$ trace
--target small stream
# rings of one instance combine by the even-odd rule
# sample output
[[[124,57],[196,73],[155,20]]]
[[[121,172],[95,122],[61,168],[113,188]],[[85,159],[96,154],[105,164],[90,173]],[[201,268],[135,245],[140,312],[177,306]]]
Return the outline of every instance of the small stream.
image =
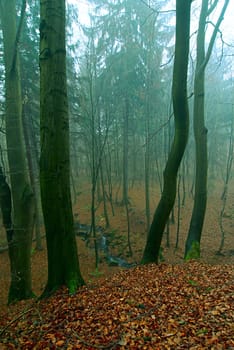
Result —
[[[105,259],[109,266],[117,266],[126,268],[130,268],[135,266],[138,264],[134,263],[129,263],[125,260],[124,259],[117,256],[111,255],[109,247],[111,242],[111,238],[107,238],[111,235],[104,231],[103,227],[99,226],[96,227],[97,242],[98,250],[104,254]],[[76,235],[86,242],[86,246],[90,248],[90,249],[94,249],[94,245],[90,243],[92,239],[91,232],[91,227],[90,225],[82,224],[75,222],[75,229]]]

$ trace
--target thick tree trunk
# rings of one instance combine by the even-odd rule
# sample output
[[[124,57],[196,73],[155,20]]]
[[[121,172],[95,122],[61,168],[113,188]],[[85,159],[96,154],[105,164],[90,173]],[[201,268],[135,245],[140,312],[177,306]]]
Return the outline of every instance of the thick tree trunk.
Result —
[[[40,83],[41,95],[40,99],[41,107],[41,149],[40,170],[41,192],[42,206],[45,224],[48,256],[48,280],[43,296],[51,293],[63,285],[67,286],[70,292],[74,293],[76,289],[84,283],[80,270],[73,224],[73,219],[70,189],[69,132],[69,126],[66,71],[65,28],[65,0],[47,1],[41,1],[40,44],[40,61],[41,79]]]
[[[187,143],[189,126],[189,116],[187,98],[187,76],[189,45],[190,19],[190,14],[191,0],[177,0],[176,5],[176,37],[175,56],[173,76],[173,85],[172,89],[175,126],[175,133],[172,146],[164,172],[164,184],[161,198],[155,213],[153,219],[148,235],[146,244],[142,260],[142,264],[149,263],[158,262],[161,242],[164,230],[175,201],[176,191],[176,182],[178,169]]]
[[[11,240],[8,240],[9,246],[9,253],[11,268],[11,283],[8,298],[9,303],[18,300],[29,298],[33,295],[31,288],[31,248],[34,210],[33,201],[33,194],[31,189],[26,160],[26,153],[23,134],[22,119],[22,104],[20,80],[20,73],[17,48],[20,32],[16,30],[16,9],[14,0],[1,1],[1,17],[3,34],[5,69],[6,81],[5,80],[6,94],[6,136],[12,195],[13,205],[13,228]]]

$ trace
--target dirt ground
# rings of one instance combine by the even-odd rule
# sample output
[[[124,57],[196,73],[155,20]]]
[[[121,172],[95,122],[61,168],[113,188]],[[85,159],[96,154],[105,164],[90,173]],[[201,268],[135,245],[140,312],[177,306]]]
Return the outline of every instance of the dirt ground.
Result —
[[[219,215],[222,203],[220,199],[221,189],[217,188],[210,190],[204,227],[201,245],[201,260],[210,264],[222,264],[225,269],[225,264],[234,264],[234,194],[229,194],[225,213],[224,223],[225,233],[225,243],[222,256],[215,254],[219,246],[221,235],[219,225]],[[110,207],[109,210],[109,217],[111,225],[106,231],[106,233],[111,232],[123,238],[122,248],[117,246],[113,248],[113,254],[120,256],[129,262],[137,263],[140,261],[146,240],[146,233],[144,209],[144,190],[142,186],[137,186],[129,190],[131,230],[131,243],[133,254],[131,258],[124,254],[123,247],[127,241],[126,232],[127,228],[125,208],[119,205],[115,205],[115,216],[112,216]],[[176,203],[174,212],[175,220],[175,224],[170,223],[169,229],[170,247],[166,247],[166,234],[163,240],[163,253],[166,263],[177,264],[183,262],[184,248],[186,237],[188,230],[193,202],[192,201],[191,195],[187,195],[185,205],[181,210],[179,223],[180,227],[179,234],[179,244],[177,249],[175,249],[176,233],[178,222],[177,218],[178,212]],[[106,277],[118,271],[121,267],[110,267],[103,258],[99,268],[100,274],[98,278],[95,272],[95,261],[94,250],[86,246],[85,242],[79,237],[77,237],[80,265],[83,277],[87,282],[102,277]],[[41,294],[45,286],[47,275],[47,261],[45,240],[43,240],[44,249],[41,251],[32,250],[32,270],[33,290],[37,296]],[[10,278],[8,252],[0,253],[0,310],[5,311]],[[79,222],[85,224],[90,224],[90,191],[86,188],[78,197],[74,207],[74,214],[78,214]],[[103,206],[101,204],[97,210],[97,226],[104,226]],[[156,207],[159,196],[158,191],[152,189],[151,193],[152,203],[151,201],[152,212]],[[0,241],[0,246],[4,246],[5,242],[5,235],[3,230],[1,230]]]

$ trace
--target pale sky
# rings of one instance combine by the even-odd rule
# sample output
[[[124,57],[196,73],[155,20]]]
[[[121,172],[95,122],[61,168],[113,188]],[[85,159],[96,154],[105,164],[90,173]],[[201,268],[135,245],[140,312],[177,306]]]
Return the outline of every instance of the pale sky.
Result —
[[[224,19],[220,27],[223,33],[224,38],[225,42],[227,40],[229,43],[234,42],[234,32],[233,28],[234,22],[234,12],[232,6],[233,0],[230,0]],[[79,14],[79,18],[82,24],[88,24],[89,22],[89,17],[88,13],[90,8],[87,1],[85,0],[66,0],[70,3],[79,5],[78,6]],[[197,27],[198,20],[199,19],[194,17],[193,11],[191,17],[192,22],[191,31],[193,27]],[[171,4],[166,7],[169,9],[175,9],[175,0],[171,0]],[[201,4],[201,0],[197,0],[193,1],[193,8],[197,7]],[[224,0],[219,0],[220,6],[217,7],[216,14],[217,16],[220,12],[220,8],[224,2]],[[137,1],[141,1],[139,0],[134,0]],[[199,12],[198,15],[199,17]]]
[[[234,45],[234,32],[233,28],[234,22],[234,8],[233,4],[234,0],[230,0],[228,7],[225,14],[224,19],[221,24],[220,29],[222,33],[222,38],[224,42],[230,45]],[[88,1],[84,0],[66,0],[70,3],[79,5],[78,6],[80,24],[89,24],[89,10],[93,9],[88,3]],[[203,0],[196,0],[192,2],[191,21],[191,33],[195,32],[197,28],[200,12],[200,6]],[[212,21],[215,24],[220,13],[224,0],[219,0],[219,4],[216,10],[214,11]],[[229,46],[225,46],[225,51],[226,49],[227,54],[231,56],[234,55],[234,47]],[[175,10],[176,0],[171,0],[170,4],[167,6],[167,10]],[[209,24],[208,31],[206,36],[206,40],[209,41],[209,34],[211,34],[213,30],[213,26]],[[220,34],[216,37],[218,38],[217,45],[221,48]],[[194,43],[191,42],[190,48],[192,49],[194,47]],[[194,36],[194,40],[197,38]],[[137,1],[142,1],[140,0],[134,0]]]

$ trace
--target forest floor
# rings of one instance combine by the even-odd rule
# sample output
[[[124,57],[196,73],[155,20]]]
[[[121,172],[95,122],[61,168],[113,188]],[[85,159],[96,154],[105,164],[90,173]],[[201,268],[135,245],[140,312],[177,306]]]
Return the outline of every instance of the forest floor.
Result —
[[[170,247],[167,247],[166,234],[163,240],[163,255],[165,260],[158,265],[136,266],[129,269],[108,265],[102,254],[98,271],[95,270],[95,260],[94,251],[81,238],[77,236],[81,271],[86,283],[75,295],[68,295],[64,288],[50,298],[42,301],[30,300],[7,306],[7,295],[10,279],[8,256],[6,252],[0,254],[0,350],[19,349],[153,349],[234,349],[234,216],[234,197],[229,195],[224,217],[225,243],[221,256],[216,254],[220,243],[219,213],[222,203],[216,189],[209,197],[201,247],[201,260],[183,263],[184,246],[192,208],[190,203],[181,208],[179,224],[180,228],[177,248],[175,249],[178,212],[175,208],[175,223],[170,225]],[[111,247],[111,253],[129,262],[138,264],[142,255],[146,237],[144,214],[144,192],[140,187],[130,191],[130,208],[132,257],[127,256],[126,216],[123,206],[115,206],[115,217],[109,214],[111,226],[105,232],[111,234],[114,242]],[[33,290],[39,297],[45,286],[47,275],[47,262],[45,241],[43,251],[32,251],[32,268]],[[77,199],[77,203],[74,207],[74,213],[78,215],[80,223],[90,225],[90,199],[87,191],[83,191]],[[97,226],[104,226],[104,217],[101,205],[97,211]],[[156,207],[158,197],[156,192],[151,190],[152,208]],[[0,246],[4,245],[4,233],[0,237]],[[186,203],[193,201],[188,197]]]

